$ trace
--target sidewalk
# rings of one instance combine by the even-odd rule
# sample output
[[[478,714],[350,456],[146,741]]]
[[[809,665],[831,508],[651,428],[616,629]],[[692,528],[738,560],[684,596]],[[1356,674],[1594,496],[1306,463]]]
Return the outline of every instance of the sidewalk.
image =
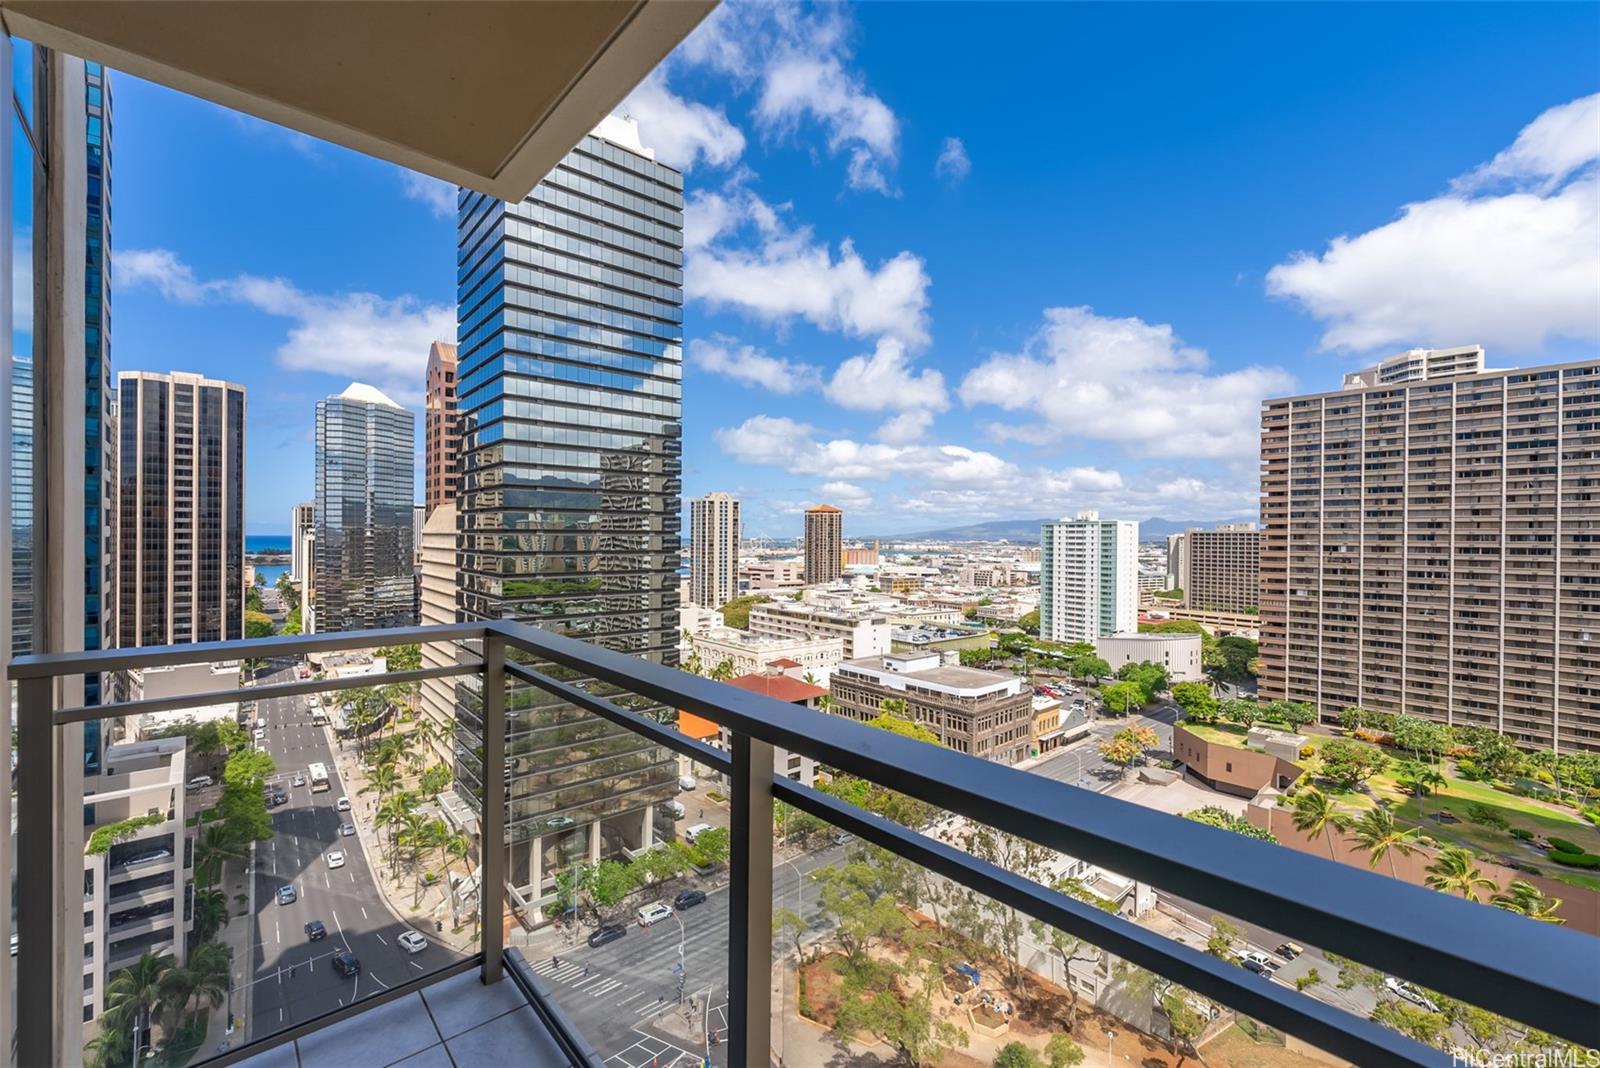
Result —
[[[209,1057],[224,1044],[231,1046],[240,1044],[248,1038],[247,1031],[251,1015],[253,987],[249,977],[253,958],[251,932],[255,919],[255,880],[252,874],[256,847],[253,842],[244,861],[224,864],[220,888],[228,895],[229,921],[219,933],[218,940],[232,949],[231,973],[232,1013],[240,1025],[228,1034],[228,1001],[209,1014],[207,1033],[197,1055]],[[245,913],[241,915],[237,913],[236,896],[243,893],[246,898]]]

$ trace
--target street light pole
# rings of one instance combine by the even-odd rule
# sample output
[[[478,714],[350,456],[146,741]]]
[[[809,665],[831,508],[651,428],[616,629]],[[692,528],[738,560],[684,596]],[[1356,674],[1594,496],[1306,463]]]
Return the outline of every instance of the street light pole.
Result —
[[[1111,1029],[1107,1029],[1105,1033],[1107,1038],[1107,1062],[1109,1066],[1112,1062],[1113,1055],[1112,1050],[1112,1043],[1116,1035],[1115,1031]]]

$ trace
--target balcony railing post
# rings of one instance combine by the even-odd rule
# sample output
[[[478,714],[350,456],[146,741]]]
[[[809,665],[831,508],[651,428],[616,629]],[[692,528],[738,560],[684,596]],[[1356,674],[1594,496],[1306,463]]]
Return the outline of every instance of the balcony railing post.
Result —
[[[754,1066],[770,1064],[771,1032],[771,967],[773,868],[773,803],[772,780],[774,757],[772,745],[743,733],[733,734],[733,767],[730,857],[729,988],[730,1064]]]
[[[65,887],[61,885],[63,857],[56,825],[68,815],[57,811],[55,770],[59,761],[60,738],[53,722],[54,679],[30,678],[17,681],[18,734],[16,892],[18,944],[16,998],[17,1064],[21,1066],[66,1064],[65,1051],[58,1048],[63,1036],[58,988],[66,979],[60,974],[66,948],[57,941],[66,935],[59,913]]]
[[[480,945],[483,954],[481,976],[483,984],[497,983],[501,977],[504,935],[503,926],[503,900],[507,858],[506,851],[505,746],[506,714],[505,643],[499,635],[491,633],[484,639],[482,694],[482,810],[480,814]]]

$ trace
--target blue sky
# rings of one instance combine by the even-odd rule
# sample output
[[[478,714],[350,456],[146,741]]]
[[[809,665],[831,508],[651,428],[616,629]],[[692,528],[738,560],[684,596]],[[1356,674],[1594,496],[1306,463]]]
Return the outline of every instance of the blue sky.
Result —
[[[687,172],[685,496],[726,489],[744,499],[748,533],[793,536],[803,507],[823,500],[847,509],[847,533],[887,533],[1094,508],[1119,517],[1223,518],[1254,512],[1257,402],[1265,395],[1335,387],[1343,370],[1414,345],[1486,344],[1492,365],[1526,365],[1591,355],[1600,336],[1600,8],[1593,5],[1060,5],[872,4],[854,8],[724,6],[627,101],[646,143]],[[124,76],[115,80],[113,367],[197,370],[249,388],[247,524],[252,533],[285,531],[291,504],[311,496],[313,403],[362,378],[417,406],[429,339],[454,337],[453,193],[435,182]]]

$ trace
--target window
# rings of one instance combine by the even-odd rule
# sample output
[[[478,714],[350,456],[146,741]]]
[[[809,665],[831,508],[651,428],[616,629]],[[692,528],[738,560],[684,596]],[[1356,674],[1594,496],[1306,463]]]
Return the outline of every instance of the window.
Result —
[[[1225,762],[1225,771],[1230,772],[1232,771],[1232,766],[1231,762]]]

